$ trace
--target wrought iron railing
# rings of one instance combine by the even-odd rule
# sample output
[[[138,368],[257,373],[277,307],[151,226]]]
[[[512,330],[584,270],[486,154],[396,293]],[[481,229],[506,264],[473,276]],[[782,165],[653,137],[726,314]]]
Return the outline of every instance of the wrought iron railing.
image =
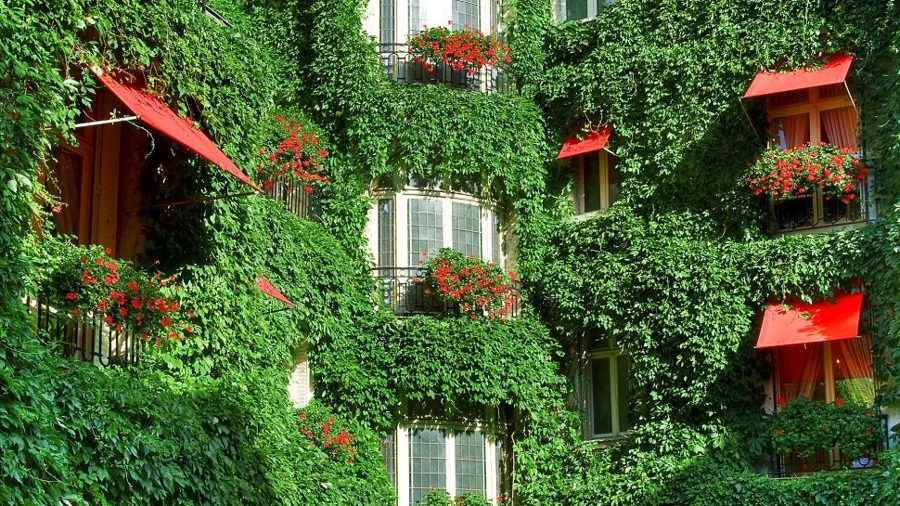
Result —
[[[313,191],[309,192],[304,190],[304,185],[285,180],[284,178],[274,178],[271,185],[264,189],[266,195],[275,200],[283,203],[288,210],[297,217],[308,219],[313,219],[318,216],[319,208],[319,202],[316,187],[311,185]]]
[[[422,275],[422,269],[418,267],[377,267],[372,270],[372,276],[378,279],[381,293],[381,302],[392,309],[395,314],[400,315],[447,313],[458,312],[458,304],[445,302],[440,296],[433,293],[426,293],[425,285],[419,281]],[[521,305],[520,292],[516,286],[512,290],[517,299],[506,316],[513,318],[520,314]]]
[[[103,322],[100,314],[93,314],[86,320],[76,318],[72,315],[55,309],[45,300],[28,298],[26,302],[39,336],[47,345],[66,357],[89,362],[105,367],[125,365],[137,362],[141,356],[145,342],[134,332],[125,329],[118,331]]]
[[[826,198],[818,192],[815,194],[770,202],[770,214],[769,227],[770,231],[777,233],[803,229],[822,228],[869,222],[874,217],[870,212],[874,196],[871,185],[862,182],[858,191],[853,194],[853,199],[846,201],[836,197]]]
[[[459,71],[452,69],[448,64],[437,64],[429,71],[423,63],[414,61],[408,50],[408,45],[397,43],[383,43],[379,45],[380,59],[384,76],[391,80],[401,84],[418,84],[441,83],[456,88],[472,91],[479,91],[493,93],[502,93],[510,91],[509,76],[500,69],[495,67],[481,67],[473,75],[464,70]]]
[[[872,447],[865,455],[851,458],[842,455],[839,446],[830,451],[820,450],[808,457],[800,458],[794,454],[786,455],[778,455],[774,457],[774,476],[785,477],[804,475],[812,472],[853,469],[868,469],[878,466],[877,454],[888,447],[887,434],[887,417],[883,415],[879,417],[878,422],[881,426],[881,433],[884,437],[873,442]]]

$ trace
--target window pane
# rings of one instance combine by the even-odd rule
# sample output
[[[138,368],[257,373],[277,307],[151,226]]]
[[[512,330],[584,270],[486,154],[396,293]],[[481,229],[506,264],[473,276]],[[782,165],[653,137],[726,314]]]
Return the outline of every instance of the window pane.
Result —
[[[446,441],[444,431],[439,429],[412,429],[410,433],[410,503],[414,504],[432,489],[446,489]]]
[[[857,339],[849,339],[832,342],[831,346],[832,354],[832,365],[835,381],[835,396],[847,401],[866,406],[874,406],[874,382],[871,351],[871,336],[863,336]]]
[[[395,5],[395,0],[380,0],[380,42],[383,44],[392,44],[398,42],[396,39],[394,26],[395,20],[395,15],[394,11]]]
[[[409,0],[408,7],[408,28],[409,36],[412,37],[419,33],[422,29],[423,24],[420,15],[420,5],[419,0]]]
[[[392,432],[378,444],[383,457],[386,471],[390,479],[391,484],[396,488],[396,460],[395,433]]]
[[[592,153],[583,157],[584,177],[584,212],[589,212],[601,209],[600,188],[600,176],[599,157],[597,153]]]
[[[456,496],[465,493],[470,493],[484,497],[485,493],[485,438],[483,434],[475,432],[455,434]]]
[[[494,226],[492,240],[492,260],[495,264],[499,264],[501,260],[501,251],[502,247],[501,240],[501,234],[500,221],[498,216],[496,213],[492,213],[492,215]]]
[[[476,29],[480,29],[480,0],[453,0],[453,16],[454,28],[458,29],[467,26]]]
[[[378,201],[378,267],[390,267],[394,266],[394,208],[392,199],[382,199]]]
[[[607,357],[606,357],[591,360],[591,394],[592,420],[593,424],[592,431],[593,435],[609,434],[613,432],[612,423],[612,396],[610,378],[611,380],[611,359]]]
[[[427,259],[422,253],[436,254],[443,245],[442,208],[440,201],[420,199],[412,199],[408,201],[409,261],[409,266],[414,267],[419,266],[419,261]]]
[[[587,6],[588,8],[588,0],[566,0],[566,20],[580,19],[584,19],[588,17]]]
[[[453,202],[452,205],[452,244],[453,248],[467,256],[474,256],[481,259],[481,211],[479,206]]]
[[[821,344],[807,344],[780,347],[776,349],[777,373],[779,396],[789,400],[796,397],[803,396],[813,400],[825,401],[824,369],[822,361],[823,349]]]
[[[616,385],[617,389],[618,407],[618,431],[625,431],[630,429],[628,416],[630,385],[629,374],[630,361],[629,357],[625,354],[617,356],[617,381]]]
[[[809,115],[805,113],[773,119],[772,123],[773,133],[777,145],[783,149],[798,147],[810,141],[810,132]]]

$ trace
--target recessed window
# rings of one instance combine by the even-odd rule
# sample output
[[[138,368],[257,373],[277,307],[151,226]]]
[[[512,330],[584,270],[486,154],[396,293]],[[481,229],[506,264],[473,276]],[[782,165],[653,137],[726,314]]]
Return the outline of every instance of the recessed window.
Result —
[[[617,158],[606,151],[602,150],[582,155],[574,158],[575,173],[574,201],[577,214],[588,213],[608,208],[619,198],[620,190],[620,175],[616,168]]]
[[[838,398],[866,406],[874,406],[874,381],[871,351],[871,336],[865,336],[858,338],[822,343],[810,343],[803,345],[784,346],[776,349],[776,388],[779,398],[788,400],[798,397],[827,402],[832,402]]]
[[[594,337],[588,343],[587,347],[589,351],[583,377],[583,394],[586,424],[586,436],[591,439],[617,436],[630,428],[628,413],[630,386],[629,372],[630,368],[630,360],[628,355],[618,347],[612,339]]]

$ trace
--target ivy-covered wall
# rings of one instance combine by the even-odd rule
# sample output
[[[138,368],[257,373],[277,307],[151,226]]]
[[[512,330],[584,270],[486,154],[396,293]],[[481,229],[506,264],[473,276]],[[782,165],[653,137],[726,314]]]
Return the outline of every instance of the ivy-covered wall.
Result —
[[[503,96],[468,93],[437,86],[400,87],[382,81],[373,41],[361,33],[362,1],[211,2],[234,26],[214,25],[191,0],[43,2],[0,7],[0,101],[0,252],[0,499],[9,504],[391,504],[395,499],[376,447],[377,437],[402,419],[404,401],[503,405],[510,416],[515,504],[894,504],[898,469],[895,457],[884,455],[880,471],[821,474],[801,480],[771,480],[749,471],[762,453],[760,378],[767,373],[752,348],[760,307],[769,299],[788,295],[815,298],[851,278],[862,278],[874,309],[881,403],[892,405],[900,399],[893,354],[900,344],[898,259],[900,222],[895,208],[900,129],[894,118],[900,98],[894,81],[900,38],[893,1],[621,0],[604,7],[593,22],[556,23],[546,0],[506,1],[515,93]],[[74,123],[80,99],[96,83],[74,70],[90,63],[137,72],[172,106],[188,114],[248,173],[265,137],[261,122],[277,110],[317,125],[329,151],[320,223],[299,220],[261,196],[206,201],[166,209],[146,218],[155,235],[148,257],[179,277],[198,319],[196,337],[150,350],[140,367],[110,371],[57,357],[38,340],[21,300],[42,250],[31,234],[39,169]],[[385,174],[474,181],[477,194],[516,224],[518,266],[536,313],[510,323],[428,318],[398,319],[374,306],[364,235],[368,184]],[[864,229],[836,234],[768,238],[763,232],[764,210],[739,183],[746,163],[765,146],[750,126],[761,127],[760,105],[748,104],[749,121],[737,99],[757,70],[795,68],[834,50],[854,53],[853,87],[862,115],[862,140],[875,165],[880,219]],[[581,335],[587,330],[612,334],[632,354],[635,427],[626,441],[602,448],[582,441],[581,418],[570,402],[573,355]],[[589,221],[570,221],[570,168],[552,158],[571,128],[585,123],[614,125],[612,144],[622,163],[622,201]],[[297,414],[285,393],[292,348],[308,343],[319,403]],[[225,193],[236,184],[205,164],[185,160],[181,184],[164,195],[172,200]],[[357,457],[325,451],[309,420],[354,432]],[[252,285],[259,273],[271,279],[300,308],[285,312]]]

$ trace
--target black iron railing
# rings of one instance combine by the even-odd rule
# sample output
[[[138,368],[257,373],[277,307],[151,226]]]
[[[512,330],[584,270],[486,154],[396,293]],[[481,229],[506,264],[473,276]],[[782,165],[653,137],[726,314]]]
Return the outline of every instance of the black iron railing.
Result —
[[[392,309],[395,314],[400,315],[447,313],[459,312],[458,304],[445,302],[439,295],[432,293],[426,293],[426,286],[420,282],[422,275],[422,269],[418,267],[378,267],[371,270],[373,277],[379,280],[381,295],[381,302]],[[513,318],[519,315],[521,307],[520,290],[513,286],[512,291],[516,298],[516,302],[506,316]]]
[[[770,220],[769,227],[771,232],[787,232],[800,229],[822,228],[850,224],[863,223],[871,220],[870,209],[874,196],[871,185],[862,182],[858,190],[852,194],[853,198],[846,201],[835,197],[825,197],[819,193],[787,199],[780,199],[770,203]]]
[[[879,438],[874,442],[871,449],[865,455],[851,458],[842,455],[839,446],[830,451],[820,450],[808,457],[800,458],[794,454],[786,455],[777,455],[774,459],[774,471],[776,476],[783,477],[797,476],[813,472],[852,469],[866,469],[873,468],[878,466],[877,454],[888,447],[887,434],[887,417],[883,415],[879,417],[878,422],[881,426],[881,434],[885,437]]]
[[[497,93],[508,92],[510,89],[509,76],[497,67],[481,67],[473,75],[464,70],[459,71],[452,69],[448,64],[438,64],[429,70],[424,63],[414,61],[408,50],[408,45],[397,43],[384,43],[379,46],[383,75],[391,80],[401,84],[420,84],[439,83],[463,90]]]
[[[89,362],[105,367],[125,365],[137,362],[142,353],[145,342],[134,332],[125,329],[118,331],[103,322],[101,314],[93,314],[85,320],[76,318],[70,314],[56,310],[47,301],[39,299],[25,299],[39,336],[47,345],[66,357]]]

